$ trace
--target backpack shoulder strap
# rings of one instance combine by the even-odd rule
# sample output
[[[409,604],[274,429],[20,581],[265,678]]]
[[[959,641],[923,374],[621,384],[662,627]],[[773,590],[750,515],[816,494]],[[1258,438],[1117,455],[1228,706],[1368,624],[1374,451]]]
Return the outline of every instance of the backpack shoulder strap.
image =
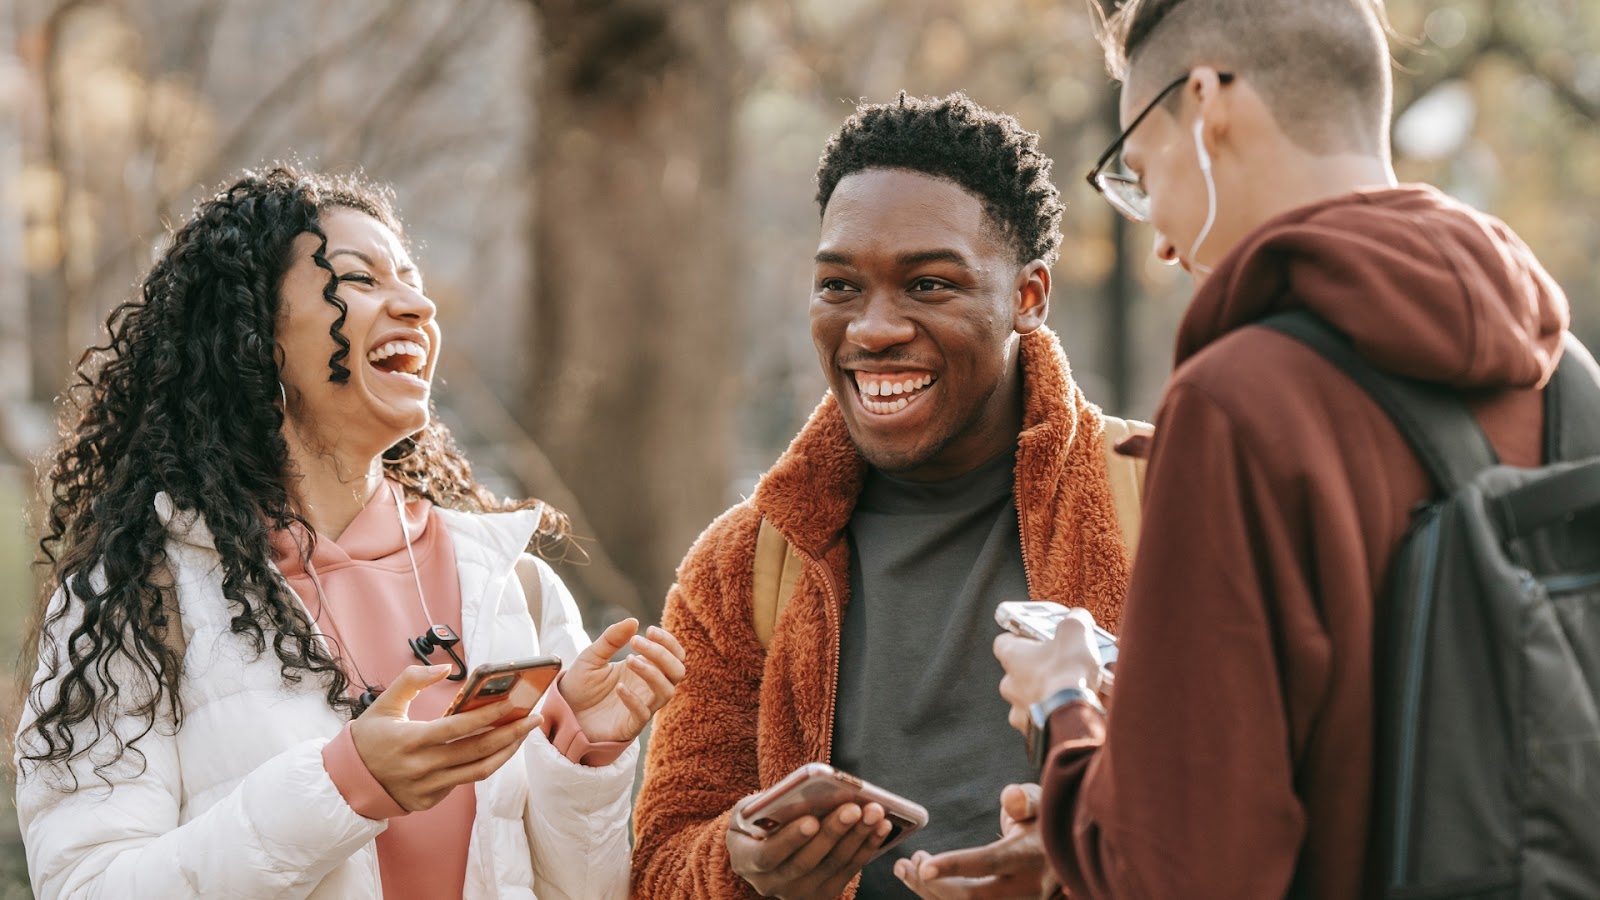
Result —
[[[1129,456],[1116,452],[1116,447],[1131,436],[1151,436],[1154,428],[1148,423],[1105,415],[1103,438],[1107,464],[1107,475],[1120,534],[1130,562],[1133,560],[1138,543],[1142,517],[1142,500],[1147,459],[1141,457]]]
[[[161,639],[176,655],[181,662],[186,655],[188,642],[182,623],[182,617],[176,590],[176,582],[172,568],[170,559],[152,570],[150,578],[161,591],[161,615],[163,624],[161,628]]]
[[[1576,461],[1600,454],[1600,369],[1585,346],[1569,332],[1565,336],[1563,354],[1557,369],[1545,390],[1545,450],[1547,462]]]
[[[521,584],[536,632],[542,628],[542,584],[535,559],[532,555],[525,553],[520,555],[515,565],[516,573]]]
[[[783,534],[763,516],[757,538],[753,576],[753,623],[758,640],[764,649],[770,646],[777,620],[794,591],[794,587],[803,564]]]
[[[1445,388],[1382,372],[1358,354],[1346,336],[1306,309],[1272,315],[1256,323],[1299,340],[1324,357],[1365,390],[1388,415],[1443,493],[1453,493],[1480,472],[1498,462],[1497,454],[1461,396]]]

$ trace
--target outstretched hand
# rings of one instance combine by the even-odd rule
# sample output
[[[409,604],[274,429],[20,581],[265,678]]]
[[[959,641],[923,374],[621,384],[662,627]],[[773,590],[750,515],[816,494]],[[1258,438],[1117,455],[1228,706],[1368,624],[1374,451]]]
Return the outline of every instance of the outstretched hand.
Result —
[[[685,650],[667,630],[652,625],[644,634],[638,634],[638,620],[630,618],[611,625],[589,647],[582,651],[560,680],[559,689],[588,740],[596,742],[633,741],[653,716],[671,699],[685,674]],[[611,658],[626,647],[636,651],[620,662],[611,662]]]
[[[920,850],[907,859],[897,860],[894,871],[898,878],[925,900],[964,900],[971,898],[1038,898],[1053,893],[1056,886],[1045,855],[1037,818],[1040,789],[1037,784],[1007,786],[1001,796],[1001,838],[987,845],[932,855]]]

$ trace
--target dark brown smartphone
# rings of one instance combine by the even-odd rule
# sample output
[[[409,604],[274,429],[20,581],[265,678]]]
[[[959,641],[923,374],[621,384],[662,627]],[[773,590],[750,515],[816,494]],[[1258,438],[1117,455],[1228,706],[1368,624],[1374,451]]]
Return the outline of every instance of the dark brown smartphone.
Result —
[[[765,791],[755,796],[735,811],[731,827],[753,837],[764,838],[804,815],[824,816],[840,805],[851,802],[864,806],[868,803],[879,803],[891,824],[891,830],[879,849],[879,853],[887,850],[927,824],[928,812],[920,805],[824,763],[810,763],[800,767]]]
[[[466,712],[508,698],[513,701],[515,709],[494,723],[495,727],[515,721],[527,715],[561,672],[562,661],[556,656],[536,657],[479,665],[472,673],[444,714],[451,715]]]

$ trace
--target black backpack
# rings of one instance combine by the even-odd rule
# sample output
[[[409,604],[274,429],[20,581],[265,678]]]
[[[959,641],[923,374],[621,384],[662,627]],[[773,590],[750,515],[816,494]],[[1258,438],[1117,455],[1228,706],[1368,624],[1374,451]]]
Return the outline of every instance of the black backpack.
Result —
[[[1381,869],[1386,898],[1600,898],[1600,377],[1588,352],[1570,335],[1558,370],[1545,392],[1547,465],[1527,470],[1502,465],[1459,393],[1380,372],[1360,357],[1341,334],[1308,312],[1275,314],[1262,324],[1303,341],[1345,372],[1385,410],[1428,470],[1437,488],[1437,496],[1421,505],[1392,562],[1375,640],[1377,736],[1372,858]]]

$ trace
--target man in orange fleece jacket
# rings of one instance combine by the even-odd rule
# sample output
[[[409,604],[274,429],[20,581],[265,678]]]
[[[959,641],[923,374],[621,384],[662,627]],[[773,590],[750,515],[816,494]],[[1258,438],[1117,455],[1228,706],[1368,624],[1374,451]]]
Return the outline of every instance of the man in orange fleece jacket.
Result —
[[[1385,413],[1348,377],[1301,342],[1253,323],[1277,311],[1308,308],[1348,337],[1363,357],[1382,370],[1463,391],[1501,460],[1516,467],[1541,464],[1543,412],[1540,391],[1555,369],[1568,319],[1566,299],[1526,246],[1503,224],[1424,186],[1397,186],[1389,158],[1390,65],[1380,7],[1344,0],[1134,0],[1107,29],[1122,92],[1123,136],[1102,161],[1097,186],[1120,210],[1157,228],[1156,253],[1192,271],[1199,284],[1178,333],[1175,371],[1159,411],[1148,472],[1145,522],[1123,623],[1110,718],[1083,702],[1065,702],[1051,712],[1041,815],[1054,868],[1074,895],[1087,897],[1354,898],[1380,895],[1369,846],[1374,770],[1374,640],[1386,571],[1417,504],[1434,493],[1424,470]],[[1057,689],[1094,689],[1099,667],[1080,623],[1046,643],[997,639],[1014,725]],[[923,874],[951,875],[932,860]]]
[[[862,107],[827,145],[818,175],[822,225],[810,306],[812,334],[831,392],[750,498],[716,520],[688,553],[667,601],[664,623],[686,646],[688,676],[656,723],[636,812],[635,897],[913,897],[894,866],[911,850],[967,850],[977,881],[916,886],[929,891],[984,889],[989,897],[1037,897],[1047,868],[1033,823],[1016,824],[995,841],[1001,788],[1034,778],[1020,739],[996,726],[1007,706],[993,691],[1002,674],[990,652],[996,603],[1005,600],[1073,600],[1115,624],[1128,571],[1107,476],[1102,417],[1075,386],[1057,340],[1044,326],[1061,211],[1046,159],[1016,122],[957,96]],[[929,807],[930,827],[869,865],[889,826],[876,804],[814,810],[762,842],[729,829],[730,813],[743,799],[811,761],[827,761]],[[779,530],[805,564],[766,650],[753,630],[753,562],[762,518]]]

